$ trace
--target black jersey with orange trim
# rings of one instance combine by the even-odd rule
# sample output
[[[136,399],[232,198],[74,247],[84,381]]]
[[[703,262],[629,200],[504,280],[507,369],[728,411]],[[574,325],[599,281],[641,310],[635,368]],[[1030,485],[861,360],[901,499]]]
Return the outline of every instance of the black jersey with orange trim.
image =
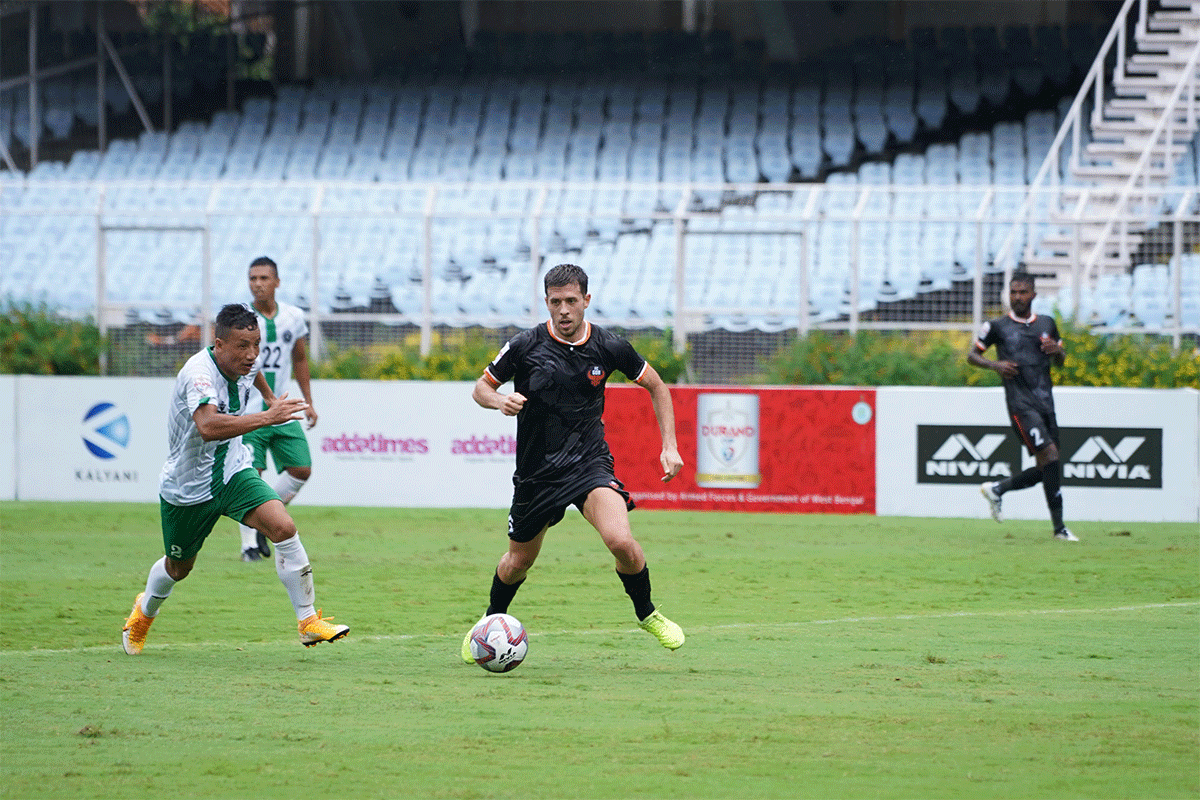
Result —
[[[602,418],[606,380],[617,369],[634,381],[641,379],[648,365],[626,339],[585,321],[581,339],[573,344],[555,335],[548,322],[515,335],[485,370],[484,377],[496,388],[511,379],[515,390],[527,399],[518,417],[515,481],[562,482],[577,468],[606,460],[611,470],[612,457],[605,440]]]
[[[1019,373],[1013,378],[1003,380],[1009,414],[1030,410],[1054,414],[1050,368],[1052,358],[1041,350],[1042,339],[1050,339],[1061,343],[1055,320],[1047,315],[1032,314],[1025,321],[1010,314],[983,323],[974,342],[977,353],[982,353],[994,344],[997,352],[997,360],[1008,360],[1018,365]]]

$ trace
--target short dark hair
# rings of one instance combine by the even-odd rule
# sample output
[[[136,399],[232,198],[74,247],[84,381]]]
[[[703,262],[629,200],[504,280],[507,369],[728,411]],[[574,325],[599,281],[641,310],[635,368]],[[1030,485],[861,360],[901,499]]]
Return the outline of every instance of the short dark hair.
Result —
[[[252,330],[258,327],[257,317],[254,311],[244,304],[235,303],[224,305],[216,317],[215,334],[216,338],[226,339],[233,329],[246,330]]]
[[[1033,274],[1023,271],[1013,272],[1010,279],[1010,283],[1023,283],[1028,285],[1031,290],[1036,290],[1035,277]]]
[[[279,277],[277,265],[273,260],[265,256],[261,256],[251,261],[250,268],[258,266],[265,266],[270,267],[275,278],[278,279]]]
[[[582,294],[587,296],[588,282],[588,277],[585,271],[579,266],[564,263],[551,268],[546,274],[544,280],[544,287],[547,294],[551,288],[577,284]]]

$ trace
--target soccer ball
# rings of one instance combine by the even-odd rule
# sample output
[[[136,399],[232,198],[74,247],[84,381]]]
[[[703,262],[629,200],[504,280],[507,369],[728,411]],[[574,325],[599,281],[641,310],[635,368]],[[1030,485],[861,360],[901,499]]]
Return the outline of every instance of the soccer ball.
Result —
[[[526,657],[528,646],[527,634],[521,622],[507,614],[492,614],[481,619],[471,631],[470,640],[471,655],[480,666],[491,672],[506,672],[516,668]]]

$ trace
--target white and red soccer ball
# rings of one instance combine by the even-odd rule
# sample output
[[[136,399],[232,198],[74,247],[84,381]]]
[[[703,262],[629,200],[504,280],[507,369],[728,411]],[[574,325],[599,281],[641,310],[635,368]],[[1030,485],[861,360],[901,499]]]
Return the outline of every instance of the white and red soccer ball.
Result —
[[[525,658],[528,650],[528,636],[521,622],[511,615],[501,613],[486,616],[475,625],[470,634],[470,652],[477,664],[491,672],[508,672],[517,667]]]

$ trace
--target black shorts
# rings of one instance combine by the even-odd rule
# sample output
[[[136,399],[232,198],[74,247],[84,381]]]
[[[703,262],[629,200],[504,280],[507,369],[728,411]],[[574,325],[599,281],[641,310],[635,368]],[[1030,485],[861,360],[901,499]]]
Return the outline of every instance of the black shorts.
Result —
[[[602,468],[597,468],[578,473],[563,482],[548,483],[514,482],[514,494],[509,516],[509,538],[517,542],[528,542],[534,539],[544,528],[555,525],[563,519],[567,506],[574,505],[581,511],[589,493],[597,487],[609,487],[619,493],[625,501],[628,510],[633,510],[635,505],[623,484],[609,471]]]
[[[1010,418],[1014,429],[1023,442],[1029,453],[1034,455],[1045,448],[1050,444],[1058,444],[1059,434],[1055,414],[1033,409],[1010,409]]]

